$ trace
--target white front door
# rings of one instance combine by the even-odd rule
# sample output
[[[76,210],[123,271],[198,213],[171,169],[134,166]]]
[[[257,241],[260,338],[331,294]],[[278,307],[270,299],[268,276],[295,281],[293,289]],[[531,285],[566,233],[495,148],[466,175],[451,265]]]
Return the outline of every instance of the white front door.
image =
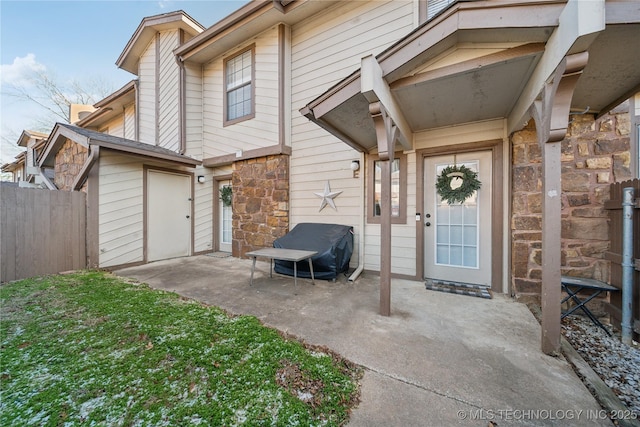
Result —
[[[191,177],[186,175],[152,170],[147,170],[147,261],[153,261],[190,255],[191,237]]]
[[[219,246],[218,250],[224,252],[232,252],[232,205],[225,206],[221,198],[219,196],[219,203],[218,210],[219,214],[218,225]],[[231,187],[231,181],[219,181],[219,190],[225,187]]]
[[[491,286],[491,259],[492,213],[491,209],[492,191],[492,153],[488,151],[451,155],[426,158],[424,166],[425,212],[424,224],[425,228],[425,278],[438,280],[477,284]],[[478,173],[478,178],[482,184],[481,188],[468,198],[465,202],[449,204],[436,193],[436,180],[442,169],[453,164],[463,165]]]

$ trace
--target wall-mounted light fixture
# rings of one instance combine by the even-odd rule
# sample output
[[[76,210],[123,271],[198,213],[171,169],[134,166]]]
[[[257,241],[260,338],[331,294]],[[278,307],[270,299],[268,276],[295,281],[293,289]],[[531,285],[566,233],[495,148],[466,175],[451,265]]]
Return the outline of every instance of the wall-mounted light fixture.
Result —
[[[351,163],[350,168],[353,172],[353,176],[354,178],[358,178],[359,177],[360,161],[358,160],[352,160]]]
[[[205,176],[201,175],[200,175],[198,177],[197,175],[197,180],[199,184],[205,183]]]

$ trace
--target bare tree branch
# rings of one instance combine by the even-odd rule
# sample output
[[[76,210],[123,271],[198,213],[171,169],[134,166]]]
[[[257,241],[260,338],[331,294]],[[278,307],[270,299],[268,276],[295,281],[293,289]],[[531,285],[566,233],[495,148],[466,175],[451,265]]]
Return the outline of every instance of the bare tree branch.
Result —
[[[70,104],[93,104],[113,92],[112,85],[100,79],[93,79],[84,83],[74,80],[65,84],[61,82],[51,73],[44,70],[35,70],[25,80],[18,84],[8,85],[7,90],[2,93],[7,96],[31,103],[39,107],[43,112],[43,118],[32,117],[35,120],[49,122],[49,128],[57,121],[69,123]]]

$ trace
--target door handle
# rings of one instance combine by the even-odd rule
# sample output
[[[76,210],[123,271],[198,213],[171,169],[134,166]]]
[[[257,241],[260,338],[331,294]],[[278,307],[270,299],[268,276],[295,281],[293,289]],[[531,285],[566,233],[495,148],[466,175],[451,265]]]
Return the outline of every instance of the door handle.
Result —
[[[425,225],[426,226],[428,227],[432,224],[430,222],[426,222]]]
[[[186,218],[189,219],[190,217],[190,215],[186,215]]]

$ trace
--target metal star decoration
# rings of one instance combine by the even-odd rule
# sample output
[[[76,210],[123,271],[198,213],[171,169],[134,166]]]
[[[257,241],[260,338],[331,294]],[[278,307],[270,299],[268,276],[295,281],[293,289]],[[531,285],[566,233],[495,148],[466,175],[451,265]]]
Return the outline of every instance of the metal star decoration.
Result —
[[[323,208],[328,205],[332,207],[336,212],[337,210],[334,200],[335,196],[336,197],[343,192],[341,191],[337,191],[333,192],[330,190],[330,186],[329,181],[326,181],[325,188],[323,193],[313,193],[322,199],[319,210],[321,212]]]

